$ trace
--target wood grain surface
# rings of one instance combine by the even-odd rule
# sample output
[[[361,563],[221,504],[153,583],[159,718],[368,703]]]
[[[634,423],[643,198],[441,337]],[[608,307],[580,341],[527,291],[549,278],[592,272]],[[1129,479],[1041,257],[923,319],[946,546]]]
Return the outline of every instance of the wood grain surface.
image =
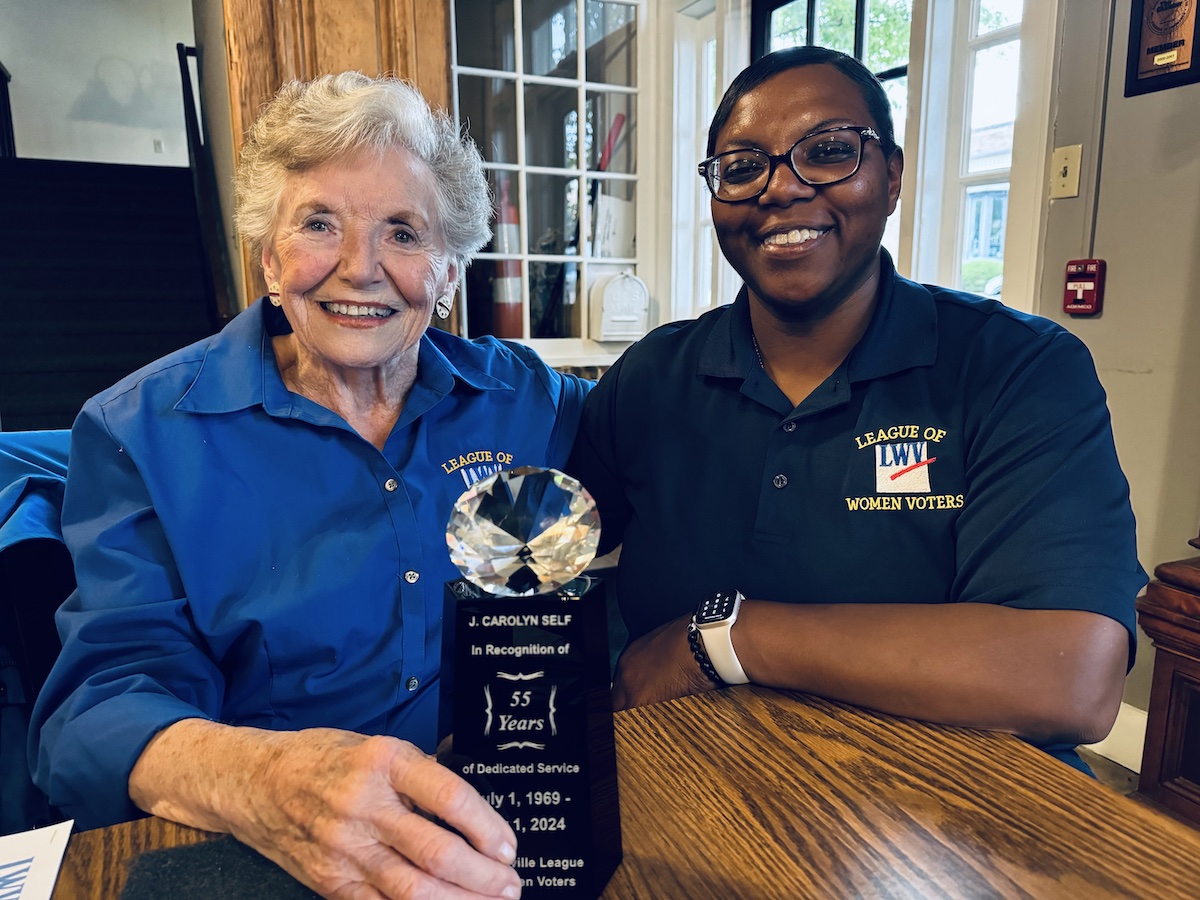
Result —
[[[194,844],[218,836],[165,820],[151,817],[110,827],[77,833],[70,838],[53,896],[54,900],[69,898],[73,900],[116,900],[125,884],[129,864],[143,852],[156,849]]]
[[[603,897],[655,900],[722,898],[1129,898],[1193,900],[1200,896],[1200,833],[1117,793],[1013,737],[884,717],[807,696],[747,686],[622,712],[616,722],[624,858]],[[194,843],[211,835],[153,818],[72,836],[54,898],[118,898],[128,861],[146,849]]]
[[[1200,898],[1200,834],[1121,795],[1015,738],[880,716],[811,697],[743,687],[621,713],[617,730],[624,859],[604,896],[608,898],[936,898]]]

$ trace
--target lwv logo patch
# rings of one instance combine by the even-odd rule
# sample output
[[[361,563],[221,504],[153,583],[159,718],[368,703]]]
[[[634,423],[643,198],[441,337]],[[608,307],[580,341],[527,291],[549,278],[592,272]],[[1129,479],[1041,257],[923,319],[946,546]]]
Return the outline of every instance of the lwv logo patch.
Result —
[[[936,461],[936,457],[928,457],[928,441],[876,444],[875,451],[876,493],[930,493],[929,464]]]

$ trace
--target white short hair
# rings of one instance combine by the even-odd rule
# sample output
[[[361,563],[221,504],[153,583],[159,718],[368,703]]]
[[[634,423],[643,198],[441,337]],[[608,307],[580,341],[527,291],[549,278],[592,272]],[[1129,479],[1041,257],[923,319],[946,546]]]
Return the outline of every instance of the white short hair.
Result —
[[[283,85],[246,134],[235,180],[235,222],[239,233],[248,243],[257,259],[272,236],[288,174],[317,167],[340,156],[366,149],[381,151],[402,146],[422,160],[433,172],[439,225],[448,251],[463,268],[491,237],[492,200],[479,150],[467,136],[461,136],[446,112],[433,110],[418,90],[405,81],[389,76],[374,78],[352,71],[318,77],[310,82],[291,81]]]

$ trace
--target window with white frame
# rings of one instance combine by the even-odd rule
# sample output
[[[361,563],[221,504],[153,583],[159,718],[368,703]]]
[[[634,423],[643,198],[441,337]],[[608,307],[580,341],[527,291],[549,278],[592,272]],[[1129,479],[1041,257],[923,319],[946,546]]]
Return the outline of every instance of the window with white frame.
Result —
[[[907,161],[905,196],[911,200],[911,211],[902,228],[906,238],[899,264],[915,278],[998,297],[1008,305],[1031,311],[1035,306],[1044,205],[1049,92],[1057,19],[1057,2],[1027,4],[1019,0],[918,0],[921,28],[914,31],[915,62],[920,68],[912,101],[919,112],[919,146]]]
[[[950,214],[956,213],[961,225],[957,230],[955,267],[947,273],[947,283],[969,291],[998,297],[1001,293],[1020,57],[1022,0],[984,0],[973,5],[971,18],[963,17],[968,30],[961,43],[965,50],[966,107],[963,118],[959,164],[950,170],[958,175],[955,190],[947,192],[948,202],[957,203],[957,210],[946,210]]]
[[[596,344],[589,290],[604,277],[629,270],[644,279],[652,295],[647,327],[697,315],[732,298],[740,281],[724,261],[712,235],[706,191],[695,173],[716,99],[749,57],[757,0],[500,0],[453,0],[455,113],[482,148],[498,206],[497,236],[467,273],[461,330],[471,335],[494,333],[526,340],[552,361],[590,365],[610,363],[627,343]],[[1014,0],[770,0],[776,46],[815,35],[850,51],[860,46],[869,69],[890,76],[884,83],[893,107],[898,142],[906,151],[904,210],[891,217],[884,240],[902,273],[920,280],[993,292],[1003,282],[1005,303],[1029,310],[1037,279],[1049,120],[1049,87],[1059,3],[1024,5]],[[903,34],[911,23],[911,60],[905,55]],[[865,8],[865,19],[848,21],[850,7]]]
[[[465,334],[526,339],[543,350],[542,339],[576,348],[576,362],[583,345],[600,338],[596,286],[613,280],[607,276],[638,275],[637,225],[640,198],[639,126],[639,56],[645,13],[643,0],[454,0],[452,17],[454,97],[457,119],[480,147],[497,205],[494,239],[466,273],[462,306]]]
[[[1038,276],[1049,88],[1058,2],[1025,5],[1024,0],[753,0],[752,31],[762,51],[811,42],[853,54],[879,76],[892,102],[898,143],[906,152],[906,174],[901,206],[890,220],[883,240],[902,272],[916,278],[999,297],[1005,284],[1004,302],[1022,309],[1032,309]],[[915,134],[906,136],[906,121]]]
[[[675,0],[673,46],[674,61],[672,106],[673,134],[673,244],[671,251],[674,263],[670,312],[673,319],[688,319],[734,299],[740,281],[719,251],[712,220],[710,194],[702,179],[696,175],[696,164],[706,156],[708,129],[720,98],[718,68],[716,23],[718,18],[715,0]]]

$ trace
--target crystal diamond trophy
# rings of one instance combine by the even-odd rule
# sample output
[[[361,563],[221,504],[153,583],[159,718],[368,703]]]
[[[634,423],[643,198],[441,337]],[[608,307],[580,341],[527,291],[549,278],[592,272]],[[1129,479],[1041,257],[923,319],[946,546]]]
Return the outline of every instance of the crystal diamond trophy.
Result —
[[[512,827],[518,838],[517,868],[526,898],[597,898],[620,862],[621,847],[604,580],[580,574],[593,558],[599,541],[599,519],[593,500],[575,479],[553,469],[523,467],[500,472],[475,484],[456,501],[446,532],[451,558],[465,577],[446,584],[444,630],[442,732],[452,734],[452,748],[442,761],[473,784]]]

